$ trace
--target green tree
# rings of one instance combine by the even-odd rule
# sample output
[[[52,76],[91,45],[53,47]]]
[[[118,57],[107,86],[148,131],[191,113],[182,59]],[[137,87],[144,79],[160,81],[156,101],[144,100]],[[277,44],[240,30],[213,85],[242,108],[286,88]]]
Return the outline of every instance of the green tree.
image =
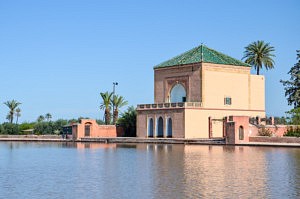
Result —
[[[22,131],[31,129],[35,129],[34,128],[35,123],[31,122],[33,123],[26,122],[24,122],[20,124],[19,127],[20,132],[23,133]]]
[[[130,137],[135,137],[136,135],[136,117],[137,115],[136,110],[133,106],[129,106],[131,107],[128,107],[127,111],[124,112],[119,119],[117,123],[124,128],[125,135],[123,136]]]
[[[270,69],[274,68],[274,60],[271,58],[276,56],[275,55],[271,53],[275,51],[275,48],[269,45],[271,44],[267,43],[263,42],[265,41],[257,41],[255,42],[254,42],[245,47],[244,56],[242,59],[245,59],[245,63],[247,63],[251,65],[256,69],[257,73],[258,76],[259,74],[259,72],[263,65],[264,65],[267,70]]]
[[[52,117],[53,116],[49,113],[48,112],[45,116],[45,117],[48,122],[51,121]]]
[[[286,112],[289,116],[288,119],[289,119],[289,123],[295,125],[300,125],[300,107],[292,109],[291,110]]]
[[[287,98],[288,103],[289,105],[293,105],[295,109],[300,107],[300,50],[297,50],[297,58],[298,62],[292,67],[288,73],[290,76],[290,80],[284,81],[285,80],[280,80],[280,81],[283,85],[285,88],[285,95]]]
[[[37,122],[43,122],[45,119],[46,118],[42,115],[41,115],[37,118]]]
[[[103,101],[101,102],[100,107],[101,110],[104,110],[104,114],[105,122],[106,126],[108,124],[110,124],[111,118],[111,111],[110,113],[111,107],[111,98],[113,94],[114,93],[106,92],[104,93],[100,93],[101,96]]]
[[[124,98],[123,96],[114,95],[112,100],[111,101],[111,102],[113,105],[115,109],[113,113],[113,124],[117,124],[116,123],[118,119],[119,113],[119,108],[120,108],[127,105],[128,103]]]
[[[19,129],[18,125],[17,125],[13,123],[3,123],[2,126],[3,130],[2,134],[12,134],[16,135],[14,134],[19,134]]]
[[[20,108],[16,108],[16,114],[15,112],[16,120],[16,124],[18,124],[18,120],[21,115],[21,109]]]
[[[7,116],[7,120],[8,119],[10,123],[13,123],[14,116],[16,108],[22,103],[15,101],[17,100],[12,100],[10,101],[9,101],[3,103],[9,108],[9,112]]]

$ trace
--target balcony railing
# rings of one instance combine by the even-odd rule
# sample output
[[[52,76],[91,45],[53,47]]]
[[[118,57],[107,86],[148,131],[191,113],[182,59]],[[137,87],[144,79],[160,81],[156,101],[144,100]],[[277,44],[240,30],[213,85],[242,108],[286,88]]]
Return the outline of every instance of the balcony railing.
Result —
[[[181,102],[179,103],[167,103],[149,104],[143,104],[137,105],[137,109],[140,110],[157,109],[169,109],[178,108],[182,108],[191,107],[189,108],[196,107],[202,107],[202,103],[200,102]]]

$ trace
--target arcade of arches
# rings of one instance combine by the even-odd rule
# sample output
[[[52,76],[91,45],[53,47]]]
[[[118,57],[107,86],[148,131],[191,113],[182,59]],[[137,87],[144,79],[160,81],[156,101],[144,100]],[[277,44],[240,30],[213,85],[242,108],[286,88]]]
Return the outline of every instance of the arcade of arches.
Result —
[[[172,137],[172,118],[169,117],[164,119],[162,118],[164,117],[160,116],[155,119],[153,118],[152,117],[148,119],[147,124],[148,127],[147,134],[148,137]],[[154,121],[155,120],[155,123]]]

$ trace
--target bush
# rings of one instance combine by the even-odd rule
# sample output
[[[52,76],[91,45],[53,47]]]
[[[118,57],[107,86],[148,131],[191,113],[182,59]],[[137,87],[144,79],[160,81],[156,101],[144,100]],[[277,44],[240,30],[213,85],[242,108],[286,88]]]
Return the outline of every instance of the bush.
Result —
[[[261,136],[266,136],[271,137],[272,136],[272,132],[268,129],[264,127],[266,126],[261,127],[258,131],[258,135]]]
[[[293,128],[295,127],[289,127],[287,131],[284,135],[284,136],[295,137],[300,137],[300,128],[298,125],[297,127]]]
[[[35,128],[34,127],[34,123],[31,123],[25,122],[19,125],[20,134],[25,134],[27,133],[22,131],[26,130]]]
[[[19,134],[19,128],[17,124],[11,123],[4,123],[0,126],[2,126],[0,130],[1,132],[1,134],[13,134],[11,135]]]

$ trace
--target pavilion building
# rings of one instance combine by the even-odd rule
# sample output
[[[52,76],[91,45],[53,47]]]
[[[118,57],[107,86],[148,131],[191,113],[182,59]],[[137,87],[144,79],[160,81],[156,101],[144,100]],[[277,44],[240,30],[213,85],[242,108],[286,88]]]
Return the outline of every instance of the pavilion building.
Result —
[[[230,116],[265,117],[265,80],[263,75],[250,75],[251,66],[243,62],[223,54],[204,45],[201,45],[154,67],[154,104],[140,104],[137,108],[137,137],[162,137],[185,138],[210,138],[225,137],[226,126],[225,124]]]

